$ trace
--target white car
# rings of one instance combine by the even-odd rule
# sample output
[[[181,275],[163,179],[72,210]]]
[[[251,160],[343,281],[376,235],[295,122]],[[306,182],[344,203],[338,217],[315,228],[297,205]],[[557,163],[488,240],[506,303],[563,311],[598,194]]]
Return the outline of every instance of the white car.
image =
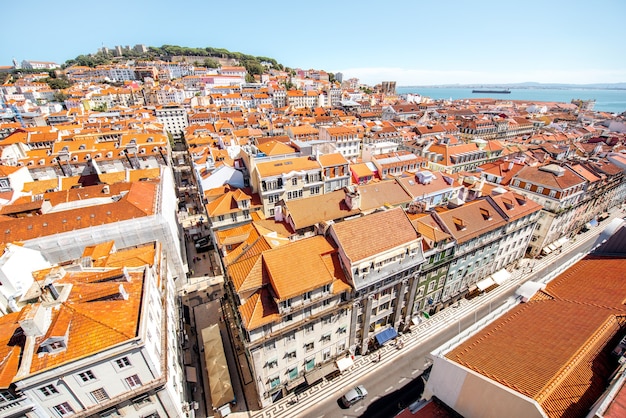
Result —
[[[342,396],[341,401],[345,407],[349,407],[353,405],[367,396],[368,392],[363,385],[359,385],[350,390]]]

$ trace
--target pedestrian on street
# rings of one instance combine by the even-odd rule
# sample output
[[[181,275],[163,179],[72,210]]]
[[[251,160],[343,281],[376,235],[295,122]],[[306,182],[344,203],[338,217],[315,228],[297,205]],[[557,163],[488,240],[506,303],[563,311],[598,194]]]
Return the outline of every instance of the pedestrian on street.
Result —
[[[378,356],[377,362],[380,362],[381,360],[381,351],[380,353],[379,351]]]

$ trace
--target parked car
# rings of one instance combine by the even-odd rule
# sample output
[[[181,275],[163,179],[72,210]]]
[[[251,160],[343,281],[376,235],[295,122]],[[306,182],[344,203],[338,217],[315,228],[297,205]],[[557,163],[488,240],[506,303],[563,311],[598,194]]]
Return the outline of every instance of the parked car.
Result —
[[[345,394],[341,397],[341,401],[344,406],[348,408],[366,397],[368,393],[363,385],[359,385],[350,390]]]
[[[195,241],[195,247],[198,253],[199,252],[204,252],[213,249],[213,245],[211,242],[209,237],[202,237]]]

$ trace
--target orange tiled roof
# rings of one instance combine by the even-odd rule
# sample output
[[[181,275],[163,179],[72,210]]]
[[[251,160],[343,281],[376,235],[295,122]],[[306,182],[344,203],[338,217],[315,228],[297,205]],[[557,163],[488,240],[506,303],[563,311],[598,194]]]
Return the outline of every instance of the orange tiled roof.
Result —
[[[338,240],[338,243],[350,261],[356,263],[367,258],[384,252],[418,239],[419,235],[402,208],[394,208],[332,225],[331,227]]]
[[[337,252],[333,245],[325,238],[321,236],[315,236],[310,238],[299,240],[283,246],[278,247],[263,253],[263,262],[273,289],[278,300],[285,300],[332,283],[337,279],[344,280],[342,268],[337,269],[333,257],[337,258]]]
[[[158,183],[150,181],[143,181],[130,184],[112,185],[108,186],[113,193],[105,193],[102,185],[45,194],[45,198],[54,206],[67,202],[77,202],[90,198],[110,198],[110,203],[104,204],[100,203],[89,206],[79,206],[65,210],[54,211],[35,216],[15,218],[0,218],[0,222],[5,229],[1,242],[23,241],[39,237],[86,228],[96,225],[100,225],[147,216],[154,214],[156,207],[156,195],[158,187]],[[117,200],[112,199],[116,192],[122,191],[124,186],[128,192]]]
[[[345,193],[342,189],[328,193],[309,197],[305,199],[290,200],[285,203],[288,215],[296,229],[302,229],[325,221],[341,219],[361,213],[358,208],[350,210],[345,202]],[[315,207],[315,211],[310,209]]]
[[[269,291],[265,288],[259,290],[246,300],[244,304],[238,307],[245,328],[249,330],[255,329],[267,324],[280,321],[281,319],[278,309]]]
[[[549,417],[574,416],[584,416],[604,390],[613,369],[600,366],[609,362],[610,352],[614,347],[610,342],[619,334],[620,324],[626,315],[624,304],[626,289],[623,273],[626,269],[626,258],[587,256],[550,282],[543,291],[527,303],[518,305],[448,353],[446,357],[484,376],[537,401]],[[601,286],[597,280],[589,281],[589,277],[602,277]]]
[[[307,157],[296,157],[294,158],[289,158],[280,160],[263,162],[257,163],[257,170],[262,178],[279,175],[284,173],[288,173],[292,171],[311,170],[321,169],[320,163]]]
[[[342,154],[337,152],[337,153],[325,154],[319,155],[319,160],[320,164],[324,167],[343,165],[349,164],[348,162]]]

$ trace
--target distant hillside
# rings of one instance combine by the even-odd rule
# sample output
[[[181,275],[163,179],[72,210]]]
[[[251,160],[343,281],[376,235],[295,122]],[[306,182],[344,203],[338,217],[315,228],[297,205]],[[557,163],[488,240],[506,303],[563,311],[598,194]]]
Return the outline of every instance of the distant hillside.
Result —
[[[397,87],[418,88],[503,88],[526,89],[626,89],[626,82],[622,83],[607,83],[585,84],[572,84],[550,83],[524,82],[522,83],[492,84],[457,84],[435,85],[423,85],[399,86]]]
[[[94,54],[80,55],[73,59],[67,60],[63,66],[79,65],[91,67],[126,59],[143,60],[184,61],[201,66],[216,68],[227,63],[227,65],[239,65],[244,66],[250,76],[263,74],[267,66],[283,71],[284,67],[273,58],[249,55],[238,52],[232,52],[222,48],[193,48],[170,45],[164,45],[160,47],[149,46],[146,53],[133,50],[124,50],[121,57],[117,57],[110,53],[99,52]]]

